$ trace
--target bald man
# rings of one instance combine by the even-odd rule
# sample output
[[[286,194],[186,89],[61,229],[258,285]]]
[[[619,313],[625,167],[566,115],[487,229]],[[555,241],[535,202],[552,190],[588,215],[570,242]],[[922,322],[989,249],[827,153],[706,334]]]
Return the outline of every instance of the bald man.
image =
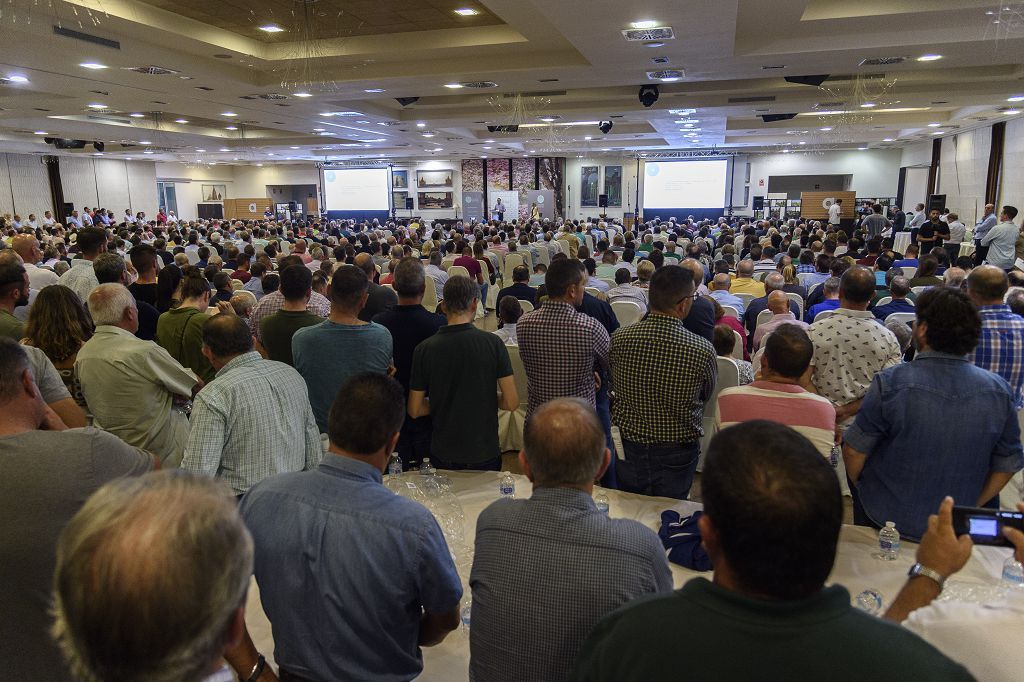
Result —
[[[770,320],[756,327],[753,336],[752,348],[754,352],[759,350],[765,338],[783,324],[792,324],[805,329],[810,325],[798,319],[791,309],[791,301],[782,290],[776,290],[768,294],[767,301],[767,309],[773,313]]]
[[[743,314],[743,321],[747,331],[748,353],[752,350],[753,337],[757,324],[757,319],[760,313],[768,308],[768,296],[773,292],[784,291],[785,279],[781,273],[773,271],[765,276],[763,283],[765,295],[749,301]],[[790,304],[790,311],[798,318],[800,311],[800,306],[793,300]]]
[[[57,283],[59,278],[51,269],[38,267],[37,263],[42,259],[42,253],[40,249],[38,240],[31,234],[19,234],[14,237],[11,244],[12,248],[21,258],[29,278],[31,288],[37,291],[43,288]]]
[[[370,254],[362,253],[356,256],[353,264],[365,273],[369,283],[368,294],[366,305],[359,314],[359,319],[365,322],[370,322],[375,315],[393,309],[398,303],[397,295],[393,288],[384,287],[376,283],[377,271]]]
[[[746,259],[738,263],[736,269],[736,278],[732,285],[731,290],[733,294],[750,294],[756,297],[761,297],[765,296],[766,291],[763,283],[752,279],[755,265],[752,260]]]
[[[597,509],[592,499],[593,483],[611,463],[603,430],[591,404],[576,398],[559,398],[537,407],[526,427],[519,463],[534,487],[529,499],[499,499],[481,513],[476,526],[476,550],[469,584],[473,592],[472,627],[470,632],[471,676],[482,680],[510,681],[524,679],[567,680],[583,639],[602,617],[640,596],[672,592],[672,580],[662,545],[654,533],[634,520],[612,519]]]
[[[986,204],[984,208],[984,215],[976,224],[973,231],[973,236],[976,248],[974,256],[975,263],[980,265],[985,262],[988,252],[988,245],[982,245],[982,240],[989,232],[993,228],[998,224],[998,218],[996,214],[994,204]]]
[[[722,306],[729,306],[735,308],[741,319],[745,309],[745,304],[743,300],[732,293],[732,278],[726,273],[719,273],[714,276],[712,282],[711,291],[709,295],[713,298]]]

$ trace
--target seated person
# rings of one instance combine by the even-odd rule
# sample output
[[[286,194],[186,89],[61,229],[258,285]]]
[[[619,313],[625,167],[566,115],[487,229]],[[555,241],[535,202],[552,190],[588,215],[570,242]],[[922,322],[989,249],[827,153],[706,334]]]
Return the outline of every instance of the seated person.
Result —
[[[732,357],[737,341],[737,337],[732,328],[723,324],[717,324],[714,328],[714,338],[712,343],[718,356],[733,359],[738,369],[739,381],[740,385],[751,384],[754,380],[754,374],[751,363],[745,360],[740,360]]]
[[[516,325],[523,312],[519,299],[512,296],[506,296],[498,306],[499,321],[501,322],[501,327],[493,332],[507,345],[518,345],[516,334]]]
[[[500,307],[503,298],[507,296],[511,296],[517,299],[529,301],[534,307],[537,307],[537,290],[528,283],[530,279],[530,272],[528,267],[524,265],[514,267],[512,274],[512,278],[513,284],[500,290],[497,296],[496,303],[496,307]]]
[[[908,279],[900,275],[892,278],[889,284],[889,293],[892,299],[890,303],[880,306],[876,306],[871,309],[876,318],[883,321],[890,315],[894,313],[911,313],[915,312],[915,305],[907,298],[911,293]]]
[[[630,301],[636,303],[641,306],[642,310],[646,311],[648,307],[648,290],[640,288],[632,284],[630,271],[624,267],[620,267],[615,273],[615,278],[616,286],[610,289],[607,294],[609,303],[613,303],[617,301]]]

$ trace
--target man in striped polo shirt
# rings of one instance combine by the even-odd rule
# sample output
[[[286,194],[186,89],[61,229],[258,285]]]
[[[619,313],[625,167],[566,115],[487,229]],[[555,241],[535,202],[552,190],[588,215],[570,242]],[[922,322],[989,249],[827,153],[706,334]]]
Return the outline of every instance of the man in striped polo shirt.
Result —
[[[754,383],[744,386],[723,389],[718,396],[717,422],[720,430],[741,422],[756,420],[766,420],[780,423],[790,427],[809,439],[823,457],[830,457],[834,440],[836,416],[834,407],[829,400],[805,389],[810,385],[811,368],[810,363],[814,351],[812,343],[804,329],[794,324],[782,324],[764,342],[765,351],[761,363],[761,371]]]

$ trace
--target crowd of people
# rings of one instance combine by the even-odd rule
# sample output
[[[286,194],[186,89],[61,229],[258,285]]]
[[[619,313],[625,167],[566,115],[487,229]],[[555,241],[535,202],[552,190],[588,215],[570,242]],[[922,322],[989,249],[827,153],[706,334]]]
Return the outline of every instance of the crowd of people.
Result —
[[[943,247],[951,218],[914,224],[910,247],[894,251],[896,226],[874,211],[854,227],[802,221],[659,219],[631,227],[604,220],[499,222],[212,221],[86,211],[59,225],[53,218],[5,223],[0,258],[0,486],[4,519],[0,633],[12,652],[7,671],[17,679],[337,680],[416,677],[423,669],[421,647],[436,645],[459,625],[462,582],[443,533],[429,511],[381,485],[388,464],[456,470],[503,470],[499,413],[524,410],[519,467],[535,486],[529,498],[497,500],[477,520],[471,586],[470,675],[475,679],[667,679],[678,675],[679,648],[701,654],[687,663],[698,677],[776,676],[797,662],[811,673],[969,679],[969,672],[907,630],[856,611],[842,586],[824,587],[836,556],[844,492],[851,493],[855,524],[877,528],[892,520],[917,549],[924,572],[912,577],[887,614],[897,623],[936,597],[944,580],[965,565],[971,547],[951,531],[951,503],[1016,509],[1023,496],[1024,274],[1001,250],[1018,211],[1006,205],[968,258]],[[716,572],[675,592],[663,545],[649,527],[601,514],[591,498],[595,482],[643,495],[687,500],[702,459],[700,535]],[[275,673],[245,631],[244,607],[252,575],[273,628]],[[521,365],[528,392],[519,396],[515,373]]]

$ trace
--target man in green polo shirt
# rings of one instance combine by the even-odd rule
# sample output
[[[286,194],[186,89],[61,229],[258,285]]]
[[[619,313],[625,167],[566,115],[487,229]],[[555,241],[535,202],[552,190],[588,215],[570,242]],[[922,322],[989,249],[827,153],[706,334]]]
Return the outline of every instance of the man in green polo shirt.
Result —
[[[448,323],[416,347],[413,357],[407,413],[413,418],[432,415],[431,460],[439,469],[501,470],[501,460],[498,435],[498,409],[515,410],[520,405],[507,348],[499,337],[475,328],[473,321],[480,296],[478,284],[465,276],[453,276],[444,285],[443,309]]]
[[[292,338],[299,329],[323,323],[325,319],[306,310],[312,291],[312,272],[303,264],[287,266],[280,274],[281,278],[280,291],[285,299],[279,311],[264,318],[259,322],[262,345],[266,351],[268,359],[285,363],[293,367]]]
[[[806,438],[784,425],[765,421],[749,421],[721,431],[710,444],[702,477],[704,512],[697,525],[714,568],[713,581],[695,577],[670,596],[639,600],[607,617],[592,630],[577,659],[574,680],[749,680],[753,679],[866,680],[870,679],[971,680],[971,673],[907,630],[852,607],[849,592],[841,585],[824,586],[834,562],[842,518],[842,501],[836,474]],[[930,581],[929,572],[945,579],[957,566],[927,566],[913,581]]]
[[[24,324],[14,316],[13,312],[16,307],[28,304],[30,288],[29,279],[25,268],[15,252],[10,251],[0,255],[0,337],[4,337],[19,341],[25,336]]]

